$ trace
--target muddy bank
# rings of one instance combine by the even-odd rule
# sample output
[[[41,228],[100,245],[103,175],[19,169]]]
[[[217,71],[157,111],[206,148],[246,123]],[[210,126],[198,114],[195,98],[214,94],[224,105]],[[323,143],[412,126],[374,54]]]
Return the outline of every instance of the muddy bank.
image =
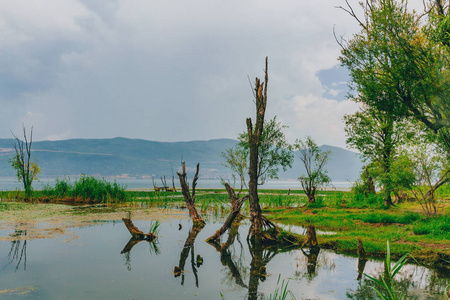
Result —
[[[0,241],[8,241],[24,239],[33,239],[50,238],[63,235],[67,235],[69,239],[73,239],[77,237],[70,233],[70,228],[88,226],[101,222],[118,221],[122,222],[122,218],[126,217],[131,213],[133,220],[158,220],[162,221],[168,219],[186,218],[187,213],[169,209],[149,208],[139,208],[123,206],[109,205],[91,205],[73,206],[61,204],[37,204],[6,202],[1,202],[0,209]],[[19,231],[26,231],[28,235],[14,235],[13,233]]]

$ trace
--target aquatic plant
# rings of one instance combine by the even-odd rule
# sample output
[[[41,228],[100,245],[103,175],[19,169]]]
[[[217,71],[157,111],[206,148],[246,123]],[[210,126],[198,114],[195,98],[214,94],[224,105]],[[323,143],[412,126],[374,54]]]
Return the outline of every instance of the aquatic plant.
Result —
[[[159,228],[161,224],[159,220],[155,220],[157,221],[151,221],[150,223],[150,227],[149,234],[154,234],[156,236],[158,235],[159,229]]]
[[[408,259],[408,253],[402,256],[398,262],[391,268],[391,257],[390,252],[389,241],[387,241],[386,256],[384,264],[385,268],[384,273],[380,280],[370,276],[364,273],[364,276],[368,277],[369,279],[383,287],[384,287],[384,292],[374,287],[372,287],[383,300],[397,300],[406,299],[406,295],[403,294],[396,291],[392,284],[394,276],[397,274],[406,263]]]
[[[292,299],[296,299],[294,295],[291,290],[288,290],[289,279],[287,282],[284,278],[282,281],[280,286],[281,273],[278,277],[277,284],[273,296],[271,293],[269,296],[269,300],[285,300],[290,295]]]

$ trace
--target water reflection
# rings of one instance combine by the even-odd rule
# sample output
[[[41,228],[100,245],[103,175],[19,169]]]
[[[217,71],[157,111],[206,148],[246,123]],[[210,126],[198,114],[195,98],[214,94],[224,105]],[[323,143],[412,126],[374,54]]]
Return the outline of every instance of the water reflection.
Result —
[[[15,229],[14,233],[10,234],[10,236],[19,239],[11,241],[11,247],[8,253],[8,260],[11,260],[2,268],[5,269],[9,265],[14,263],[15,260],[16,262],[15,272],[19,269],[20,265],[23,264],[23,270],[26,270],[27,258],[26,252],[27,250],[27,242],[26,238],[27,234],[27,230],[21,230]]]
[[[340,255],[329,250],[307,245],[302,249],[286,251],[282,249],[257,247],[248,244],[245,239],[249,226],[247,222],[235,223],[222,238],[222,242],[210,244],[203,241],[217,230],[218,224],[208,224],[202,229],[195,228],[189,219],[162,222],[158,239],[152,242],[130,239],[130,234],[122,223],[103,223],[99,226],[72,229],[79,239],[67,241],[64,237],[23,241],[32,233],[18,230],[13,233],[17,237],[14,242],[0,241],[0,267],[3,289],[13,289],[30,285],[40,287],[32,296],[22,296],[26,299],[36,298],[47,299],[147,299],[150,294],[155,299],[219,299],[221,293],[227,299],[267,299],[276,289],[278,276],[289,281],[289,288],[298,299],[377,299],[371,283],[363,276],[356,280],[362,272],[377,278],[383,273],[383,262],[370,260],[362,264],[357,258]],[[442,299],[449,275],[438,271],[408,264],[396,276],[393,284],[400,291],[407,291],[409,299]],[[136,221],[136,226],[143,230],[149,221]],[[174,270],[175,263],[179,271]],[[23,269],[27,272],[15,272]]]
[[[242,277],[242,273],[245,273],[245,267],[243,263],[244,259],[244,249],[239,237],[239,230],[240,222],[236,220],[232,225],[229,230],[227,241],[222,245],[215,240],[209,241],[210,245],[214,246],[217,251],[220,252],[220,259],[222,266],[226,266],[229,271],[227,277],[232,278],[237,285],[248,290],[248,286],[244,282]],[[233,260],[231,251],[230,250],[230,246],[234,244],[235,240],[240,246],[239,256],[237,256],[237,263]]]
[[[178,266],[175,266],[173,272],[174,276],[177,277],[181,276],[181,285],[184,285],[185,275],[185,264],[190,252],[191,256],[191,265],[192,271],[195,277],[195,284],[198,289],[199,285],[198,274],[197,268],[203,264],[203,260],[200,255],[197,258],[197,264],[194,259],[195,255],[194,246],[195,241],[197,236],[203,228],[202,226],[192,226],[192,227],[184,244],[184,246],[181,252]]]
[[[159,255],[160,251],[157,244],[157,236],[152,233],[146,234],[137,228],[133,223],[130,216],[127,218],[122,218],[125,226],[132,236],[121,252],[121,254],[125,254],[125,265],[127,266],[127,270],[130,271],[132,270],[130,253],[133,247],[142,241],[148,242],[150,251],[150,255],[151,254]]]

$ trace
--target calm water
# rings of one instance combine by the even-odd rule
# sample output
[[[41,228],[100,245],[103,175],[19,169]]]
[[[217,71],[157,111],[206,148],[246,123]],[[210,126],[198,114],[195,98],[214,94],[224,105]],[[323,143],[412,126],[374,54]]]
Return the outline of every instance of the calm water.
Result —
[[[57,238],[13,242],[0,241],[0,291],[22,288],[23,296],[17,292],[0,294],[1,299],[221,299],[221,293],[225,299],[247,299],[249,292],[257,292],[258,299],[265,299],[274,292],[279,274],[282,279],[289,279],[289,288],[298,299],[373,299],[374,292],[367,287],[368,282],[364,279],[357,280],[358,260],[322,249],[318,251],[297,250],[281,253],[267,251],[250,251],[245,239],[249,225],[241,225],[233,243],[226,251],[220,252],[204,241],[220,227],[221,223],[210,222],[196,237],[192,233],[190,219],[162,222],[157,243],[139,242],[130,248],[130,235],[122,222],[104,222],[94,226],[71,229],[71,234]],[[413,299],[442,299],[442,292],[447,281],[439,272],[417,266],[409,265],[396,278],[403,289],[408,289]],[[382,262],[369,260],[366,264],[364,272],[376,276],[382,272]],[[261,259],[266,269],[266,276],[255,274],[255,260]],[[148,230],[150,221],[136,221],[135,225],[144,231]],[[175,276],[173,272],[176,265],[185,270],[180,276]],[[15,233],[3,231],[2,235]],[[26,232],[15,232],[18,236]],[[74,240],[73,234],[79,237]],[[222,242],[228,239],[224,236]]]
[[[152,179],[142,179],[104,178],[113,183],[115,179],[118,184],[125,186],[128,189],[153,189]],[[273,180],[267,182],[258,188],[265,189],[302,189],[298,180]],[[23,186],[19,183],[15,177],[0,177],[0,191],[3,191],[19,189],[23,189]],[[219,180],[198,180],[197,187],[206,189],[223,188]],[[41,178],[40,181],[33,182],[33,188],[38,190],[47,185],[54,186],[55,182],[55,178]],[[351,182],[333,182],[329,188],[333,188],[339,190],[349,190],[351,186]],[[175,180],[175,186],[179,188],[179,181]],[[168,185],[172,185],[171,179],[167,180]],[[162,186],[161,182],[157,180],[156,185]],[[71,177],[70,179],[73,181],[78,177]]]

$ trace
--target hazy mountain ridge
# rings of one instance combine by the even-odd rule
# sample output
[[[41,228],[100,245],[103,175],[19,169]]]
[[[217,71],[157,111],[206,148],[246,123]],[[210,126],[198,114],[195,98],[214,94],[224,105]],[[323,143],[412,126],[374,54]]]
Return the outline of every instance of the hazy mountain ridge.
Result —
[[[112,176],[127,174],[132,177],[142,177],[155,175],[158,179],[162,175],[170,176],[179,170],[181,160],[185,160],[188,171],[193,171],[196,163],[200,161],[200,178],[212,178],[229,177],[229,171],[221,165],[222,160],[221,153],[236,144],[237,140],[227,139],[218,139],[206,141],[171,142],[160,142],[138,139],[114,138],[112,139],[75,139],[55,141],[41,141],[33,142],[33,156],[42,169],[42,176],[63,176],[78,175],[82,173],[91,175]],[[329,174],[333,181],[352,181],[357,178],[362,164],[356,153],[337,147],[325,145],[319,147],[325,151],[330,150],[333,154],[327,166]],[[14,153],[12,147],[13,139],[0,139],[0,176],[14,176],[14,172],[8,162]],[[295,179],[302,173],[303,169],[297,157],[296,158],[293,168],[279,174],[280,179]]]

